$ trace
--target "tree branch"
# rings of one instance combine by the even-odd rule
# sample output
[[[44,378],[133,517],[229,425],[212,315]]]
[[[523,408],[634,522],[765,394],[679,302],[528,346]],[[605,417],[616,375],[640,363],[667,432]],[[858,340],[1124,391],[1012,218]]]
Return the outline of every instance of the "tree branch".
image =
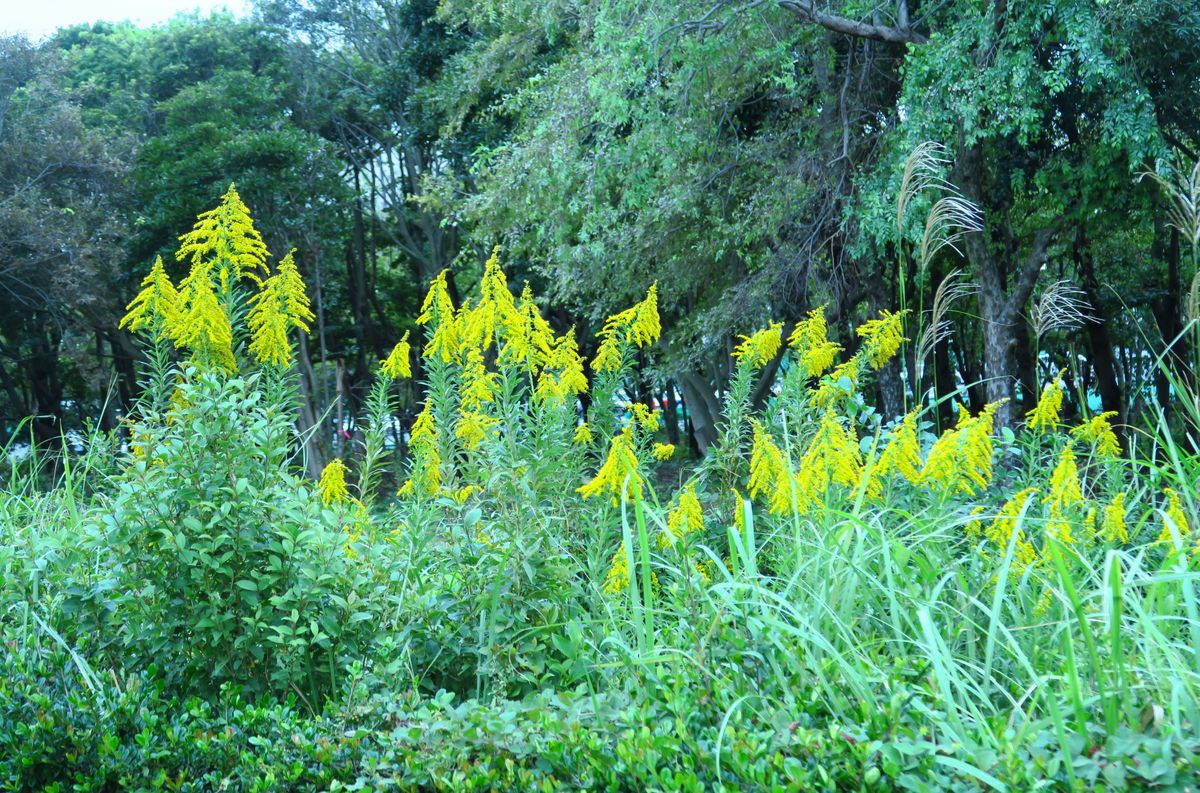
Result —
[[[927,37],[908,28],[892,27],[862,22],[818,10],[812,0],[779,0],[780,7],[793,13],[803,19],[835,32],[859,38],[863,38],[882,42],[904,44],[923,44],[929,42]]]
[[[1036,232],[1028,255],[1022,265],[1015,284],[1009,296],[1009,306],[1016,311],[1020,311],[1030,297],[1042,269],[1047,259],[1047,250],[1060,231],[1060,226],[1056,224],[1051,226],[1041,228]]]

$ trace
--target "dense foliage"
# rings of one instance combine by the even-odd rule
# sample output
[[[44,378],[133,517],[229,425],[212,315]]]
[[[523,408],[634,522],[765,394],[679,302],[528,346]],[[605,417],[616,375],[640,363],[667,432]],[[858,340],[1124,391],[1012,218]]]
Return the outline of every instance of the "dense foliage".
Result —
[[[511,291],[496,250],[484,265],[477,297],[455,303],[444,274],[432,280],[415,321],[422,339],[407,334],[377,367],[361,454],[349,465],[338,457],[305,482],[294,339],[314,316],[291,255],[274,264],[235,188],[184,237],[176,257],[191,264],[178,283],[156,262],[122,320],[147,349],[143,394],[123,436],[99,431],[48,486],[36,451],[15,467],[3,499],[2,612],[6,676],[0,691],[0,781],[10,789],[313,789],[394,785],[406,789],[820,790],[1067,789],[1192,790],[1200,772],[1195,713],[1200,702],[1200,524],[1194,490],[1200,459],[1178,445],[1166,420],[1118,436],[1106,411],[1065,425],[1063,372],[1049,379],[1019,429],[997,433],[997,402],[937,429],[933,405],[913,402],[907,414],[887,420],[864,399],[872,380],[907,347],[904,312],[885,311],[856,328],[862,345],[851,355],[830,339],[824,309],[813,309],[787,336],[777,321],[739,341],[717,441],[700,465],[683,464],[664,427],[682,418],[632,397],[636,363],[663,335],[657,288],[605,321],[586,363],[574,331],[555,333],[528,288]],[[419,364],[428,380],[411,433],[393,433],[399,388]],[[751,404],[756,377],[782,355],[778,377],[763,409]]]
[[[1200,385],[1200,11],[1172,0],[924,3],[713,3],[259,0],[250,18],[184,16],[155,29],[108,23],[64,29],[43,43],[0,39],[0,394],[9,442],[0,502],[0,790],[1029,790],[1197,790],[1200,783]]]

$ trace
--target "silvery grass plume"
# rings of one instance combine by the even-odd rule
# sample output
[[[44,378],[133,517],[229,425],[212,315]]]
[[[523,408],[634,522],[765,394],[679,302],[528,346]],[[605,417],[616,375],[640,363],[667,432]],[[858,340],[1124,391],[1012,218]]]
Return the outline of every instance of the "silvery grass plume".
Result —
[[[934,203],[927,216],[919,250],[919,267],[924,273],[935,254],[948,245],[961,255],[957,245],[965,233],[982,230],[982,213],[976,205],[961,195],[958,189],[943,176],[943,172],[950,162],[945,147],[939,143],[926,141],[916,146],[906,160],[897,203],[897,230],[902,234],[910,204],[922,193],[931,189],[945,193]]]
[[[1139,180],[1148,177],[1155,181],[1163,190],[1170,200],[1167,212],[1167,222],[1184,236],[1194,249],[1200,246],[1200,160],[1197,161],[1186,176],[1182,168],[1166,175],[1147,171],[1139,175]]]
[[[957,269],[950,272],[942,281],[935,293],[929,315],[929,320],[918,341],[917,355],[918,377],[923,376],[924,364],[933,353],[937,344],[949,338],[954,324],[946,317],[952,305],[959,300],[975,294],[980,290],[978,284],[963,280],[963,272]]]
[[[1087,322],[1095,322],[1091,305],[1083,298],[1084,292],[1064,279],[1051,283],[1034,301],[1030,310],[1029,318],[1034,328],[1036,338],[1040,339],[1053,330],[1072,330]]]

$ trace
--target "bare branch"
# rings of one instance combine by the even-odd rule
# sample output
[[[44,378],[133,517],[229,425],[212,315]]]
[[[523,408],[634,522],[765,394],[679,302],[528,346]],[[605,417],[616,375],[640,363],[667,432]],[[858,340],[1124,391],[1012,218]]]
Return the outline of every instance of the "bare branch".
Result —
[[[929,42],[927,37],[910,29],[866,23],[818,10],[812,0],[780,0],[779,6],[795,14],[801,18],[832,31],[855,37],[896,44],[923,44]]]

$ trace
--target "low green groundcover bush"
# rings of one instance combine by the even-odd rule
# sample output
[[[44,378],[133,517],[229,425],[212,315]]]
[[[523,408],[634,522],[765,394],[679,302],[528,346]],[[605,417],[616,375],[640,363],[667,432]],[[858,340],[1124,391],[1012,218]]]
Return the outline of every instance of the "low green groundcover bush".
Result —
[[[966,749],[929,740],[897,710],[883,715],[893,723],[883,724],[820,726],[803,713],[759,707],[716,708],[700,681],[658,681],[670,699],[642,702],[621,693],[545,692],[514,702],[458,701],[448,692],[425,698],[415,691],[365,693],[330,704],[321,716],[311,717],[294,701],[254,700],[228,685],[215,700],[167,698],[162,682],[145,675],[123,681],[95,676],[78,657],[53,646],[36,653],[16,651],[17,641],[6,641],[3,657],[7,673],[0,685],[0,790],[92,791],[141,790],[517,790],[694,791],[717,790],[870,790],[1069,789],[1056,738],[1050,733],[1021,745],[1035,748],[1005,756],[960,758]],[[1108,740],[1101,751],[1076,756],[1072,770],[1079,785],[1120,790],[1194,790],[1200,766],[1186,742],[1127,731]],[[991,765],[993,775],[981,775],[977,767]]]

